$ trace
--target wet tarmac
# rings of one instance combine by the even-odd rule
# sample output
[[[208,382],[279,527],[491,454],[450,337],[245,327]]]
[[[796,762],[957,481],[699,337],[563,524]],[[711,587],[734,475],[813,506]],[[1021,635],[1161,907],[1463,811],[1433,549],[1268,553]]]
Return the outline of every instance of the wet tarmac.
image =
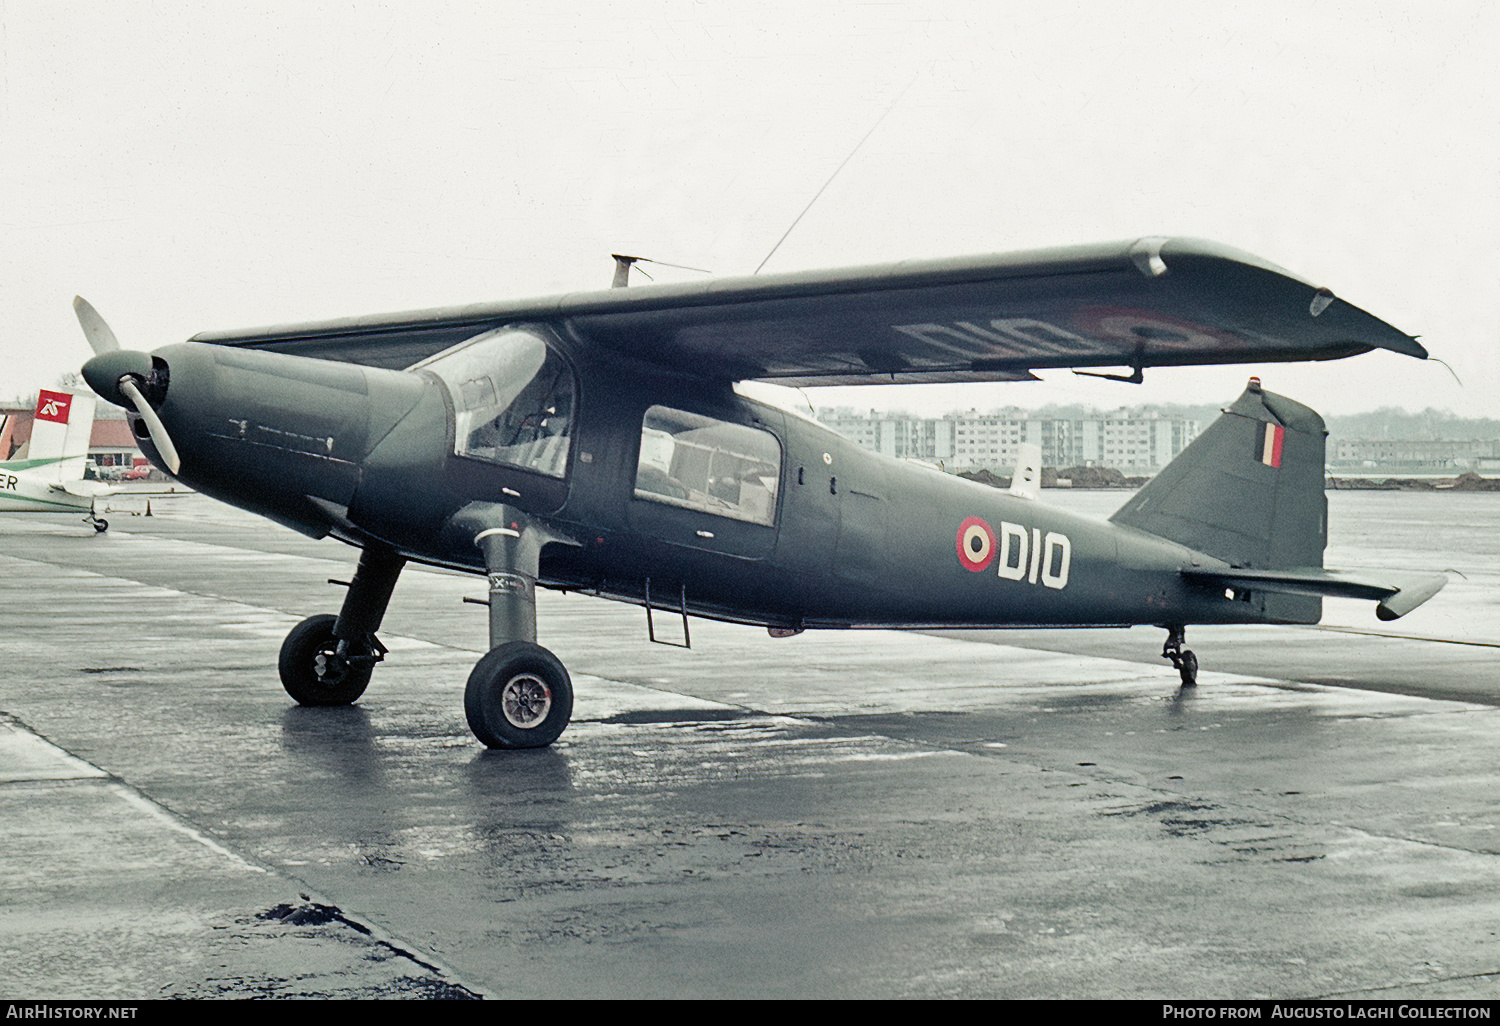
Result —
[[[988,632],[953,638],[877,631],[810,633],[781,641],[749,628],[693,621],[691,652],[648,644],[641,610],[578,596],[541,596],[541,639],[568,663],[579,695],[573,725],[548,752],[485,753],[463,723],[462,684],[485,643],[480,580],[412,569],[403,577],[381,635],[392,651],[357,706],[323,711],[294,707],[276,683],[275,657],[286,630],[309,613],[334,610],[355,554],[332,542],[314,542],[195,496],[155,502],[152,518],[115,513],[104,536],[62,517],[0,519],[0,807],[0,997],[25,998],[293,997],[1352,998],[1490,999],[1500,993],[1499,648],[1493,496],[1451,496],[1463,509],[1334,496],[1330,565],[1414,565],[1466,573],[1421,611],[1387,626],[1361,605],[1329,603],[1329,628],[1189,629],[1204,669],[1197,690],[1179,691],[1155,631]]]

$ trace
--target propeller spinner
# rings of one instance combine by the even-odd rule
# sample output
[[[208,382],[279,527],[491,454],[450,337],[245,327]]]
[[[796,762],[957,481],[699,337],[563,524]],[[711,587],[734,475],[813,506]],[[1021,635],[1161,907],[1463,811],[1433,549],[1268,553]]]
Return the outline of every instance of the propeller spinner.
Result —
[[[74,309],[84,333],[96,355],[84,365],[82,373],[91,388],[102,397],[120,406],[132,408],[145,422],[151,440],[160,455],[167,470],[174,475],[180,470],[180,457],[162,421],[141,390],[141,385],[150,379],[152,372],[152,359],[148,353],[121,349],[116,336],[93,306],[81,297],[74,297]]]

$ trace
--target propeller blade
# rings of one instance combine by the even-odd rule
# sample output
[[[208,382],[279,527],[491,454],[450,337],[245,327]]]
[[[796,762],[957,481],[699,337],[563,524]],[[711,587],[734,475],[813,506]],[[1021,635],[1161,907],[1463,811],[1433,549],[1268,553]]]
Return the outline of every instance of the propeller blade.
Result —
[[[117,377],[116,387],[121,397],[126,398],[145,422],[151,439],[170,473],[177,474],[181,464],[179,455],[163,423],[138,386],[131,373]],[[73,304],[76,316],[91,347],[96,355],[90,364],[108,363],[115,365],[114,375],[124,368],[118,358],[101,362],[100,357],[122,350],[115,335],[103,318],[91,304],[80,296],[75,296]],[[85,365],[85,376],[94,388],[94,379],[89,377],[90,366]],[[150,361],[144,354],[139,354],[142,360]],[[96,389],[102,388],[108,389],[102,382]]]
[[[76,296],[73,304],[77,318],[92,349],[97,354],[115,351],[121,348],[116,337],[105,321],[93,306],[80,296]]]
[[[176,476],[180,468],[180,458],[162,422],[155,411],[146,400],[133,379],[126,377],[119,381],[120,392],[131,401],[136,411],[146,423],[152,441],[162,458],[169,472]]]

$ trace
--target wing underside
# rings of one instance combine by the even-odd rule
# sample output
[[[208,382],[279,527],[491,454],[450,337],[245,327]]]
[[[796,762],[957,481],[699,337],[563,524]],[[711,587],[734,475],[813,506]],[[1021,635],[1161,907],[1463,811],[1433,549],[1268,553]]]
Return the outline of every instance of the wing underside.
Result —
[[[764,380],[791,385],[922,383],[1024,380],[1036,369],[1067,367],[1145,367],[1334,359],[1382,348],[1425,359],[1426,352],[1416,340],[1328,292],[1254,257],[1206,242],[1152,238],[1122,243],[829,271],[604,290],[519,303],[495,304],[198,336],[193,340],[274,350],[387,367],[406,367],[488,328],[511,323],[547,323],[572,341],[696,375],[725,380]]]

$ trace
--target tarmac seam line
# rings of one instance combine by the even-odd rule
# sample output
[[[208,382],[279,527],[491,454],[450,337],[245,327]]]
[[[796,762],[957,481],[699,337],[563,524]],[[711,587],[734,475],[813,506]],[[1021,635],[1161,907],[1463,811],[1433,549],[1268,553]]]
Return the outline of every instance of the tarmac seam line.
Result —
[[[487,991],[464,979],[459,973],[419,955],[416,948],[372,923],[366,922],[321,898],[305,881],[236,853],[218,842],[183,817],[150,798],[128,781],[93,764],[56,744],[10,713],[0,711],[0,722],[18,731],[22,731],[74,762],[93,770],[98,776],[30,779],[9,782],[34,785],[38,783],[75,785],[80,782],[103,785],[117,798],[175,832],[246,870],[295,883],[303,900],[329,911],[332,917],[395,954],[477,996],[488,996]]]

